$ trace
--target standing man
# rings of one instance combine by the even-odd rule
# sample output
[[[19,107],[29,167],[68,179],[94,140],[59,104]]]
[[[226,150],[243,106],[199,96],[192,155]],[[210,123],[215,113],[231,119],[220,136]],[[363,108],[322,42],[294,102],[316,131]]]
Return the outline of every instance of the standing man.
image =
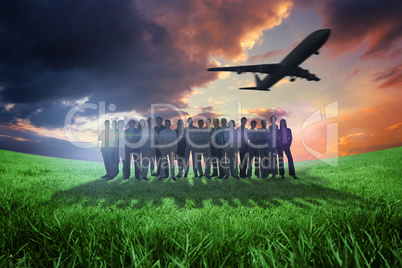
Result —
[[[161,180],[164,178],[168,178],[169,174],[168,167],[170,167],[170,173],[173,180],[176,181],[175,174],[174,156],[177,151],[177,136],[175,131],[171,129],[171,121],[166,119],[165,124],[165,129],[161,130],[159,134],[159,146],[161,153],[161,174],[164,174],[164,176],[160,175],[159,180]],[[168,161],[169,158],[169,163]]]
[[[138,143],[140,139],[140,135],[138,131],[135,127],[135,120],[130,120],[128,123],[129,127],[125,131],[125,138],[126,142],[125,151],[125,157],[123,161],[123,170],[124,180],[126,180],[130,178],[131,159],[133,154],[134,161],[135,173],[135,178],[139,180],[140,180],[140,170],[138,160],[139,162],[139,152]]]
[[[223,178],[223,172],[222,168],[219,164],[222,156],[222,150],[221,148],[217,148],[217,145],[221,143],[220,142],[219,140],[218,142],[219,134],[218,130],[220,129],[219,124],[219,119],[215,118],[213,120],[213,126],[211,129],[211,147],[210,145],[211,151],[213,170],[212,177],[216,177],[220,176],[221,173]],[[218,173],[218,164],[219,166],[219,176]]]
[[[119,166],[120,158],[124,158],[125,149],[124,146],[124,121],[122,120],[117,121],[119,122],[113,121],[112,124],[113,128],[114,126],[115,134],[115,150],[113,158],[113,162],[114,176],[116,177],[119,173]]]
[[[185,135],[184,131],[185,131],[184,127],[184,123],[182,119],[179,119],[177,123],[176,133],[177,139],[177,153],[176,155],[179,173],[178,172],[177,178],[181,178],[183,176],[183,172],[185,167],[185,160],[186,142]]]
[[[187,123],[189,124],[188,125],[185,130],[186,147],[185,156],[185,173],[184,177],[188,177],[189,167],[189,159],[190,151],[192,156],[193,171],[196,176],[198,176],[197,173],[195,154],[193,146],[194,144],[194,135],[197,128],[193,125],[193,122],[192,118],[188,118]]]
[[[112,123],[112,131],[114,132],[115,142],[114,140],[113,160],[112,158],[113,166],[113,174],[115,178],[117,176],[119,172],[118,168],[119,160],[119,146],[118,148],[119,142],[119,134],[118,125],[116,120],[113,120]]]
[[[222,152],[221,157],[219,160],[219,165],[222,169],[223,172],[219,175],[218,179],[222,178],[227,179],[229,176],[229,166],[228,160],[226,156],[226,147],[230,145],[229,144],[230,140],[227,140],[227,135],[224,134],[229,131],[228,129],[227,122],[226,118],[222,118],[221,121],[221,126],[218,133],[217,132],[219,144],[222,148]]]
[[[253,158],[254,160],[255,175],[258,179],[260,177],[259,166],[259,156],[258,139],[256,127],[257,123],[254,119],[251,123],[251,128],[248,132],[249,146],[248,151],[249,149],[249,157],[248,170],[247,175],[250,180],[251,178],[252,174]]]
[[[147,178],[149,166],[151,166],[151,162],[153,153],[152,142],[150,130],[145,121],[145,120],[141,119],[139,122],[139,126],[138,128],[140,132],[141,141],[141,145],[140,149],[141,153],[141,179],[145,180],[149,180]]]
[[[206,125],[205,130],[207,135],[206,139],[207,139],[208,146],[206,146],[206,149],[204,155],[206,154],[207,160],[206,165],[206,170],[205,174],[208,179],[212,178],[211,177],[211,157],[212,159],[211,150],[211,120],[212,119],[208,118],[206,120]]]
[[[271,125],[270,125],[268,130],[269,144],[269,166],[270,172],[272,175],[270,178],[274,179],[278,173],[277,162],[277,139],[278,127],[276,124],[276,118],[273,114],[270,118]]]
[[[202,169],[201,161],[201,157],[205,158],[204,159],[205,171],[205,176],[209,179],[211,178],[210,173],[210,153],[209,149],[210,139],[210,134],[208,129],[203,127],[205,125],[204,124],[203,120],[199,120],[198,123],[198,129],[194,136],[194,142],[198,148],[194,148],[197,170],[199,172],[199,176],[200,178],[204,176]],[[197,178],[197,174],[195,174],[196,179]]]
[[[260,172],[261,178],[268,178],[269,172],[269,168],[268,170],[269,165],[268,150],[268,136],[267,121],[268,120],[264,119],[262,120],[261,121],[261,128],[258,129],[257,134],[258,139],[257,137],[259,147],[260,165]]]
[[[245,126],[247,122],[247,118],[243,117],[241,120],[241,126],[237,128],[238,137],[240,144],[239,148],[240,160],[240,178],[246,178],[246,170],[247,172],[249,154],[248,147],[248,130]]]
[[[154,139],[155,141],[154,128],[154,121],[152,118],[148,118],[147,122],[148,124],[147,129],[148,127],[148,134],[150,138],[151,143],[150,144],[151,148],[150,153],[151,153],[150,158],[150,166],[149,166],[151,170],[151,176],[156,176],[155,169],[155,148],[154,143],[155,145]]]
[[[285,152],[286,155],[288,160],[289,171],[289,175],[295,179],[298,179],[296,175],[295,176],[295,171],[292,154],[291,155],[290,147],[292,143],[292,133],[290,128],[287,128],[286,120],[281,118],[280,123],[280,128],[277,134],[278,134],[277,139],[277,146],[279,162],[279,172],[281,176],[282,179],[284,179],[284,168],[283,153]]]
[[[110,128],[110,122],[111,121],[107,120],[104,122],[105,128],[105,129],[101,131],[97,141],[102,141],[101,147],[101,151],[103,159],[106,172],[106,175],[102,176],[102,178],[106,178],[107,180],[111,180],[115,177],[114,173],[113,160],[113,156],[115,148],[114,143],[115,143],[114,130]]]
[[[229,127],[224,133],[224,141],[228,144],[225,148],[226,157],[228,158],[229,170],[227,172],[225,178],[227,178],[229,174],[230,169],[230,175],[235,178],[239,180],[238,173],[238,149],[239,151],[238,142],[238,138],[237,134],[238,134],[237,130],[235,128],[235,122],[236,121],[232,120],[229,123]]]
[[[155,147],[156,145],[155,152],[155,156],[157,164],[157,171],[156,175],[162,177],[163,177],[167,174],[162,174],[161,171],[161,152],[158,145],[159,141],[159,135],[161,131],[165,129],[165,126],[162,125],[162,118],[157,116],[156,121],[157,126],[154,127],[155,141]]]

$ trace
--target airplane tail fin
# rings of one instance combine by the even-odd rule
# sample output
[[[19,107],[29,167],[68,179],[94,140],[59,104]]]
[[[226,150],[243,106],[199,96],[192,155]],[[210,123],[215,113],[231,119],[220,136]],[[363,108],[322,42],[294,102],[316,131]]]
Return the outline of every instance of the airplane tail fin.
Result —
[[[270,91],[270,89],[268,88],[264,88],[262,85],[262,84],[261,80],[257,74],[255,74],[255,79],[256,87],[244,87],[239,89],[244,90],[255,90],[266,91]]]
[[[242,88],[238,88],[241,90],[253,90],[266,91],[270,91],[270,89],[264,89],[256,87],[244,87]]]
[[[270,88],[267,88],[263,87],[262,82],[260,78],[256,73],[255,75],[255,79],[256,87],[246,87],[240,88],[238,89],[245,90],[253,90],[266,91],[270,91]]]
[[[261,88],[261,80],[257,74],[255,74],[255,80],[256,86],[257,88]]]

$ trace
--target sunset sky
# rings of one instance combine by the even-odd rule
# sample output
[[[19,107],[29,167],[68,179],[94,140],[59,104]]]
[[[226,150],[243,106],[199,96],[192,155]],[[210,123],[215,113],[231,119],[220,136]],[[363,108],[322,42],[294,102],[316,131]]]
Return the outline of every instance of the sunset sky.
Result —
[[[151,104],[166,104],[178,107],[184,116],[227,117],[239,123],[242,116],[249,118],[268,118],[272,113],[286,120],[293,133],[292,152],[296,161],[361,153],[402,146],[402,19],[402,2],[397,0],[377,1],[250,0],[244,1],[205,0],[139,1],[113,0],[47,1],[0,1],[0,149],[6,149],[53,156],[93,160],[101,160],[99,148],[84,149],[75,147],[66,136],[66,130],[74,135],[76,144],[94,145],[105,115],[99,116],[99,108],[105,107],[107,118],[139,118],[151,116]],[[291,83],[288,76],[273,87],[270,92],[240,91],[239,87],[254,86],[254,74],[219,73],[205,71],[209,67],[271,63],[278,63],[301,41],[310,33],[321,28],[331,28],[331,36],[318,55],[312,56],[300,65],[322,79],[318,82],[299,79]],[[97,109],[86,108],[75,113],[71,124],[65,125],[67,113],[74,107],[81,104],[97,104]],[[180,114],[170,108],[161,108],[154,114],[176,122]],[[310,116],[320,110],[323,120],[313,123]]]

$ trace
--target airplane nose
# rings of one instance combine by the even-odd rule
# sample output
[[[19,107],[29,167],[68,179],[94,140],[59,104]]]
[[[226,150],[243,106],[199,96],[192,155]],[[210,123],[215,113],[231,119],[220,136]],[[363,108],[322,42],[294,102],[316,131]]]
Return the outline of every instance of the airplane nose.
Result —
[[[320,31],[320,35],[323,40],[326,40],[324,41],[325,43],[328,39],[330,35],[331,31],[331,29],[323,29],[321,30]]]
[[[331,32],[331,29],[327,28],[329,29],[324,29],[322,30],[324,34],[325,34],[328,38]]]

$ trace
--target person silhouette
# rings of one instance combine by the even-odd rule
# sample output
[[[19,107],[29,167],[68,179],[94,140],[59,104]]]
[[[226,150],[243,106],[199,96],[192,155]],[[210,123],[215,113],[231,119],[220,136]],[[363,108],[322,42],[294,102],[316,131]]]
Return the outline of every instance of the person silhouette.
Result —
[[[266,126],[267,125],[267,121],[268,120],[265,119],[261,120],[261,128],[258,129],[257,134],[258,147],[259,152],[258,152],[260,159],[259,164],[260,162],[260,167],[259,169],[261,178],[268,178],[269,172],[269,166],[268,161],[269,163],[268,152],[268,130]]]
[[[155,167],[155,160],[156,162],[155,156],[154,135],[154,122],[153,118],[148,118],[147,122],[148,134],[150,135],[151,139],[151,147],[150,154],[151,152],[150,161],[150,165],[149,167],[151,171],[151,176],[156,176]]]
[[[193,171],[195,176],[198,176],[196,164],[195,153],[194,146],[194,135],[198,128],[194,126],[192,118],[188,118],[187,122],[188,126],[185,129],[186,148],[185,153],[185,173],[184,177],[188,177],[189,167],[189,163],[190,153],[191,151],[192,159]]]
[[[115,132],[115,151],[113,155],[113,162],[114,176],[116,177],[119,173],[119,166],[120,158],[124,159],[124,149],[125,151],[124,144],[124,121],[122,120],[117,121],[113,121],[112,124],[113,128]]]
[[[270,120],[271,124],[268,129],[269,151],[268,157],[269,161],[269,171],[272,175],[269,179],[274,179],[278,173],[277,162],[277,139],[278,127],[276,124],[276,119],[275,115],[271,115]]]
[[[219,160],[219,165],[221,169],[222,167],[222,173],[220,173],[218,179],[223,179],[221,178],[227,179],[229,176],[229,168],[230,168],[227,156],[227,149],[226,147],[230,146],[229,143],[231,141],[226,138],[231,136],[226,133],[230,131],[227,125],[227,119],[222,117],[221,122],[221,126],[218,131],[217,136],[217,141],[219,146],[221,146],[221,156]]]
[[[256,147],[258,146],[257,133],[256,127],[257,123],[254,119],[250,124],[251,128],[248,132],[249,148],[248,147],[249,153],[249,161],[247,175],[249,179],[251,179],[252,173],[253,160],[254,158],[254,163],[255,175],[258,179],[260,177],[259,166],[259,149]]]
[[[211,170],[211,157],[212,159],[211,150],[211,137],[212,131],[211,124],[211,120],[212,119],[208,118],[204,121],[206,122],[206,126],[204,129],[204,130],[206,133],[206,143],[209,145],[205,146],[204,155],[204,161],[206,156],[206,163],[205,161],[206,168],[205,166],[206,171],[205,176],[209,179],[213,178],[212,177]]]
[[[116,177],[118,173],[119,156],[118,152],[119,152],[118,144],[119,142],[118,137],[119,139],[119,134],[118,125],[116,120],[113,120],[112,123],[111,131],[115,132],[114,133],[115,140],[114,143],[112,156],[113,176]]]
[[[194,134],[194,142],[196,145],[194,149],[196,162],[197,172],[198,170],[199,174],[195,174],[195,177],[203,177],[204,174],[202,168],[201,160],[202,156],[204,158],[205,170],[205,176],[209,179],[211,179],[210,172],[210,163],[209,165],[210,157],[210,152],[209,148],[210,140],[210,132],[208,128],[209,127],[204,128],[204,121],[199,119],[198,124],[198,129]]]
[[[161,171],[161,152],[158,145],[159,141],[159,135],[161,131],[165,129],[165,126],[162,125],[162,121],[163,121],[161,117],[157,117],[156,120],[156,124],[157,124],[154,128],[155,146],[156,144],[155,152],[155,156],[157,164],[157,171],[156,176],[160,176],[164,177],[167,175],[168,177],[168,174],[162,174]],[[168,170],[165,171],[168,172]]]
[[[186,143],[184,131],[185,131],[184,127],[184,123],[182,119],[179,119],[177,122],[176,134],[177,138],[177,151],[176,156],[178,167],[179,172],[177,176],[177,178],[181,178],[183,175],[184,170],[185,166],[185,159]]]
[[[171,121],[166,119],[165,124],[165,129],[161,130],[159,134],[159,146],[161,153],[161,175],[159,178],[160,181],[164,178],[168,178],[169,174],[168,167],[170,167],[170,173],[173,180],[176,181],[175,174],[175,170],[174,155],[177,151],[177,136],[175,131],[171,129]],[[162,176],[163,173],[166,176]]]
[[[110,128],[110,122],[109,120],[105,120],[104,125],[105,125],[105,129],[100,132],[98,139],[98,141],[101,141],[101,151],[103,159],[104,165],[106,171],[106,175],[102,176],[102,178],[106,178],[107,180],[111,180],[115,178],[115,173],[113,163],[114,156],[115,150],[115,132],[114,130]]]
[[[141,155],[141,172],[140,170],[141,175],[140,178],[144,180],[148,180],[147,176],[149,167],[151,164],[152,157],[153,153],[154,150],[153,150],[151,142],[152,142],[150,129],[148,127],[145,120],[141,119],[139,122],[138,130],[140,135],[140,141],[141,146],[139,151]]]
[[[294,164],[292,156],[290,149],[290,147],[292,143],[292,133],[290,128],[287,128],[287,124],[285,119],[281,119],[280,122],[280,128],[277,134],[277,147],[279,162],[279,173],[282,179],[284,179],[284,164],[283,153],[284,151],[288,160],[289,171],[289,175],[295,179],[298,179],[296,175],[295,174]]]
[[[211,160],[213,168],[212,178],[213,177],[219,177],[223,178],[224,174],[224,172],[221,165],[219,164],[221,160],[222,156],[222,148],[219,148],[216,146],[220,144],[219,137],[220,137],[219,128],[220,130],[219,124],[219,120],[218,118],[214,118],[212,122],[213,122],[213,126],[211,129],[211,147],[210,145],[211,151],[211,156],[212,156]],[[219,175],[218,172],[218,165],[219,167]]]
[[[229,170],[231,176],[237,179],[239,179],[238,172],[238,152],[239,148],[238,143],[238,132],[235,128],[235,123],[234,119],[229,121],[229,126],[224,133],[224,142],[228,145],[224,147],[224,148],[228,161],[229,169],[227,169],[225,179],[229,176]]]
[[[238,137],[240,144],[239,148],[240,162],[240,178],[246,178],[246,173],[248,166],[249,151],[248,148],[248,130],[245,126],[247,122],[247,118],[243,117],[242,119],[241,117],[241,126],[237,128]]]
[[[129,127],[125,130],[125,140],[126,144],[125,149],[125,157],[123,161],[123,174],[124,178],[122,179],[126,180],[130,178],[131,161],[132,155],[134,159],[135,173],[135,178],[139,180],[140,180],[139,155],[139,145],[138,143],[140,139],[140,135],[138,129],[135,128],[135,120],[130,120],[128,123]]]

